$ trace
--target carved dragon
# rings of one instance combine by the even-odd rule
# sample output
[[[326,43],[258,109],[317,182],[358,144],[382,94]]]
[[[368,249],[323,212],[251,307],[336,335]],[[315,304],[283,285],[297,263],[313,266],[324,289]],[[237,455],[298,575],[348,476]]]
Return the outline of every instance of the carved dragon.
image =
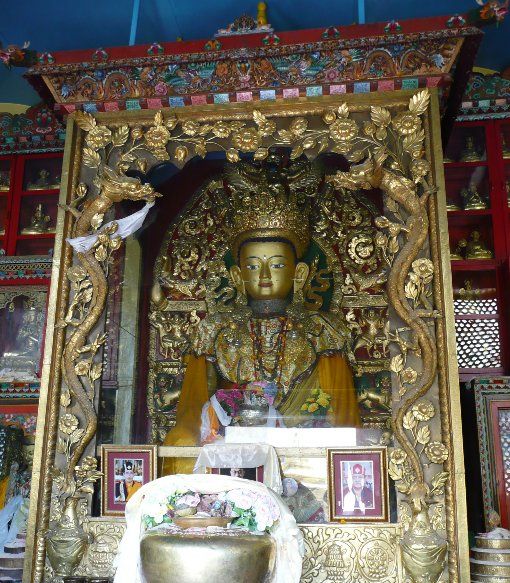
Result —
[[[424,473],[418,455],[403,430],[403,418],[412,405],[430,389],[435,377],[437,365],[437,353],[435,344],[427,325],[416,311],[411,308],[405,296],[405,280],[413,262],[421,250],[427,238],[429,225],[427,210],[427,201],[432,191],[426,184],[422,195],[418,196],[416,186],[413,182],[390,171],[383,167],[384,157],[368,158],[365,162],[351,167],[348,172],[340,172],[327,178],[337,187],[344,187],[352,190],[361,189],[369,190],[379,188],[409,213],[406,222],[406,239],[401,251],[396,257],[389,273],[387,287],[389,300],[398,315],[416,335],[421,350],[423,366],[423,373],[414,393],[402,403],[392,421],[392,429],[408,456],[416,476],[415,494],[422,497],[424,486]]]
[[[78,464],[87,446],[96,433],[97,419],[94,407],[75,369],[75,361],[85,345],[89,334],[97,322],[105,307],[108,288],[106,275],[92,248],[86,252],[76,255],[90,278],[93,290],[88,312],[70,336],[64,350],[61,364],[63,377],[72,397],[76,400],[85,418],[86,427],[83,437],[73,452],[68,465],[66,479],[68,483],[72,482],[74,469]],[[77,218],[74,230],[74,237],[89,235],[94,217],[105,214],[114,204],[123,200],[143,201],[152,202],[158,195],[150,184],[142,184],[139,179],[116,174],[111,168],[104,166],[99,193],[93,198],[85,202],[81,213],[75,209],[73,213]]]

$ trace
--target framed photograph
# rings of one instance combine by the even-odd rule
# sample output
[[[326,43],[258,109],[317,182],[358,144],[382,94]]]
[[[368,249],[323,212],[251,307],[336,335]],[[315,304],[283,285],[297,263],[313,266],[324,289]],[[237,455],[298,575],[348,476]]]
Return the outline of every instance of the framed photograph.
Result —
[[[387,451],[385,447],[343,448],[328,449],[328,472],[329,512],[331,521],[362,522],[388,522],[389,515],[387,465]]]
[[[101,495],[101,511],[103,516],[124,515],[126,504],[135,492],[141,488],[144,484],[156,478],[157,460],[157,445],[103,445],[101,449],[102,455],[102,469],[103,473]]]
[[[262,482],[264,481],[264,466],[260,466],[256,467],[225,467],[207,468],[208,473],[217,474],[228,476],[236,477]]]

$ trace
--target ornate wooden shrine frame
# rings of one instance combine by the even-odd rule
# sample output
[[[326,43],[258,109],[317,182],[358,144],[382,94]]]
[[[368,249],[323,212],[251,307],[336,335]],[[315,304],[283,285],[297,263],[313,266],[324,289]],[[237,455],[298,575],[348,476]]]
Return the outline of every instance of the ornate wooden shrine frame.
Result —
[[[321,560],[326,564],[335,544],[347,562],[348,580],[403,581],[402,563],[410,579],[417,582],[426,570],[432,580],[465,581],[469,574],[463,457],[446,214],[437,95],[426,90],[362,95],[327,96],[274,103],[253,102],[186,108],[93,115],[78,111],[69,118],[54,262],[35,453],[24,582],[31,583],[54,580],[54,570],[98,575],[108,573],[123,529],[122,520],[91,517],[87,508],[93,484],[99,477],[94,453],[97,422],[95,391],[102,373],[101,353],[106,337],[103,318],[108,292],[107,267],[110,256],[122,245],[115,223],[104,226],[106,212],[123,199],[154,201],[153,188],[125,175],[130,168],[144,172],[163,159],[182,167],[195,155],[204,157],[208,151],[222,150],[230,162],[237,162],[240,152],[252,152],[257,160],[265,157],[271,145],[292,147],[292,158],[328,150],[344,154],[354,162],[350,170],[327,178],[336,187],[354,190],[380,188],[384,196],[384,215],[378,218],[380,230],[387,234],[378,241],[387,258],[387,297],[394,324],[409,332],[407,337],[390,328],[392,387],[392,429],[396,443],[389,453],[389,474],[398,489],[398,525],[303,525],[307,550],[302,581],[318,581]],[[88,252],[75,253],[65,238],[97,234]],[[77,541],[78,521],[91,537]],[[368,561],[368,550],[378,557],[376,563]]]

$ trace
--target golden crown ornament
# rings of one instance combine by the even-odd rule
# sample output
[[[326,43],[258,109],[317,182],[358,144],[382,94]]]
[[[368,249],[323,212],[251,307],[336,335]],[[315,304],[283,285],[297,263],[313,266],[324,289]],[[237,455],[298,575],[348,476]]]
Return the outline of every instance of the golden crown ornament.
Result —
[[[321,175],[313,165],[306,159],[291,161],[285,166],[285,158],[277,152],[271,152],[267,159],[262,162],[240,162],[226,166],[224,177],[224,185],[231,195],[227,215],[230,237],[230,245],[234,258],[238,257],[240,247],[245,240],[256,238],[283,238],[293,243],[298,259],[304,255],[310,242],[310,230],[309,219],[312,202],[318,191],[321,181]]]

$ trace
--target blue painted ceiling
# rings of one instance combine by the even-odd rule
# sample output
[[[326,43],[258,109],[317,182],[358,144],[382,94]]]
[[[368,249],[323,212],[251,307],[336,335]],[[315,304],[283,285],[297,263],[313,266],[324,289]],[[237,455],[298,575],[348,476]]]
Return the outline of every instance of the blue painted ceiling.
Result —
[[[21,10],[16,1],[0,0],[0,41],[5,46],[30,41],[30,48],[43,52],[128,45],[134,0],[90,0],[86,2],[63,2],[59,0],[25,0]],[[140,9],[135,44],[173,41],[180,37],[185,40],[210,39],[218,29],[226,26],[243,13],[256,17],[258,0],[140,0]],[[277,31],[295,30],[309,28],[325,28],[332,25],[347,25],[358,21],[358,0],[268,0],[267,19]],[[431,0],[419,2],[414,0],[359,0],[364,2],[365,22],[385,22],[392,19],[400,20],[438,15],[450,16],[455,13],[464,13],[477,7],[475,0]],[[510,66],[510,50],[508,40],[510,33],[510,16],[501,24],[484,27],[485,35],[476,61],[476,65],[501,71]],[[0,65],[0,102],[14,102],[32,105],[38,102],[38,96],[21,76],[24,70],[16,69],[8,70]]]

